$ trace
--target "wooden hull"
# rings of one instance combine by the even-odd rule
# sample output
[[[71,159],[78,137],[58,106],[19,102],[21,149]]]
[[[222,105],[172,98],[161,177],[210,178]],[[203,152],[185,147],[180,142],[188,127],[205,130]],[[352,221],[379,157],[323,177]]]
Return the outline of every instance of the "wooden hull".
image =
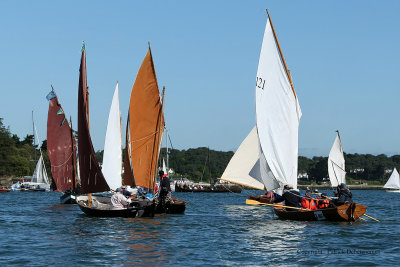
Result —
[[[111,202],[110,203],[111,196],[95,196],[81,195],[76,197],[77,204],[82,211],[87,215],[95,217],[153,217],[155,208],[153,201],[151,201],[144,199],[134,199],[129,207],[124,209],[112,209]]]
[[[173,199],[173,202],[170,202],[166,203],[166,210],[162,210],[162,209],[159,204],[158,207],[157,205],[155,212],[158,214],[166,213],[167,214],[183,214],[186,208],[186,202],[182,200],[178,199]]]
[[[297,211],[299,210],[288,211],[282,208],[274,208],[274,211],[278,218],[282,220],[287,220],[310,221],[324,220],[331,221],[344,221],[351,222],[355,221],[361,217],[366,211],[367,207],[356,203],[350,203],[341,205],[335,208],[331,208],[323,209],[312,211]]]
[[[60,196],[60,203],[63,204],[77,204],[75,197],[75,195],[74,195],[69,192],[64,192],[66,193],[62,193],[64,194]]]

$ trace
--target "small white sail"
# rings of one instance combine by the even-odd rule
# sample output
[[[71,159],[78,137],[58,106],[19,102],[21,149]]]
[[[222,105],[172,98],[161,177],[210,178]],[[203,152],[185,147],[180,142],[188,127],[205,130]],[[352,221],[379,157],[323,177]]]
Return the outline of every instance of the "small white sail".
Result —
[[[105,139],[104,152],[103,159],[102,172],[110,188],[114,190],[122,186],[122,145],[121,124],[120,113],[119,96],[119,92],[118,83],[117,83],[114,94],[109,114],[107,129]]]
[[[339,134],[339,132],[337,132],[337,136],[336,137],[333,145],[329,154],[328,161],[328,171],[329,177],[331,184],[332,187],[336,187],[340,184],[342,183],[346,183],[345,178],[346,173],[345,170],[345,160],[344,158],[342,146]]]
[[[32,182],[41,184],[41,183],[45,184],[49,184],[49,182],[46,169],[44,164],[43,157],[42,155],[41,155],[36,165],[32,178]]]
[[[226,168],[220,179],[226,181],[262,190],[264,189],[264,185],[260,176],[261,175],[255,175],[251,172],[258,160],[258,153],[259,147],[257,131],[255,126],[241,144],[231,159]]]
[[[292,86],[289,73],[287,69],[282,55],[269,17],[268,17],[261,50],[256,82],[256,118],[260,147],[260,171],[264,185],[269,190],[281,188],[285,184],[290,184],[297,189],[298,147],[298,129],[301,116],[301,111],[296,94]]]
[[[398,173],[396,168],[395,167],[390,177],[387,182],[383,187],[385,188],[392,189],[396,189],[400,190],[400,178],[399,173]]]
[[[166,173],[168,175],[167,169],[164,158],[163,159],[163,165],[162,169],[165,175]]]

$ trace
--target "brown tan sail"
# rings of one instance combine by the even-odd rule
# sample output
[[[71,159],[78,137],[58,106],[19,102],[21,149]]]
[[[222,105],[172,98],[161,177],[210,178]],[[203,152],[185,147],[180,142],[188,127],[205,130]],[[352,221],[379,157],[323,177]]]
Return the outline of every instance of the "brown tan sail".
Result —
[[[130,149],[128,146],[126,150],[130,156],[131,165],[133,172],[135,185],[150,189],[154,188],[157,165],[161,142],[161,138],[164,128],[164,119],[161,101],[150,47],[147,53],[138,72],[131,94],[129,110],[129,127]],[[124,179],[125,185],[130,185],[129,176],[125,177],[129,179]],[[125,171],[127,170],[125,165]]]

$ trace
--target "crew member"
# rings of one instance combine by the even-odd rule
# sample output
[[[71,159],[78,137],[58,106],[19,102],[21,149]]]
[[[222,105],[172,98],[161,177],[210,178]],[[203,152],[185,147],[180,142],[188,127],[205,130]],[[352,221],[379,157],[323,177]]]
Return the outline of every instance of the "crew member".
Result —
[[[276,197],[273,203],[279,203],[284,201],[285,202],[285,206],[297,207],[301,207],[301,198],[300,193],[296,190],[294,190],[292,185],[288,184],[284,186],[284,194],[283,192],[282,196]],[[286,209],[289,210],[294,210],[292,209]]]
[[[346,184],[342,183],[337,187],[338,197],[337,202],[341,203],[344,202],[353,202],[352,198],[352,194],[349,189],[349,188]]]
[[[125,209],[131,203],[131,199],[129,197],[128,199],[122,194],[122,190],[121,188],[117,188],[116,192],[111,198],[111,209],[116,210]]]
[[[302,207],[311,210],[317,210],[317,205],[316,203],[310,194],[312,193],[310,191],[309,194],[306,193],[305,197],[302,198],[301,203]]]
[[[319,198],[318,196],[317,205],[318,209],[324,209],[329,207],[330,205],[330,201],[326,194],[324,193],[323,192]]]
[[[159,204],[160,208],[164,213],[166,210],[166,203],[171,200],[170,199],[171,192],[170,181],[167,175],[163,171],[159,171],[160,180],[159,191]]]

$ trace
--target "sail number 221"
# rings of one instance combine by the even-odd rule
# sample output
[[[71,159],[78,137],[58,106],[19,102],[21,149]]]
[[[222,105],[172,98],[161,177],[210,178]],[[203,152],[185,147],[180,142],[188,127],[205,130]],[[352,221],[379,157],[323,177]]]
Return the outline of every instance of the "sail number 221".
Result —
[[[256,87],[257,87],[264,90],[265,82],[265,80],[260,77],[257,77],[256,80]]]

